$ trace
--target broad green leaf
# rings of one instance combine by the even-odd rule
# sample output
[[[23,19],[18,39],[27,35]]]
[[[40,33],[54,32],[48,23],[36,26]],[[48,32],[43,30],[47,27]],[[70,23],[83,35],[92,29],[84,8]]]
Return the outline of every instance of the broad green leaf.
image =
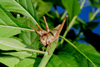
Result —
[[[22,14],[26,16],[34,23],[34,27],[37,24],[37,22],[35,18],[36,18],[36,15],[34,10],[34,8],[32,4],[32,1],[31,0],[20,0],[17,2],[15,0],[4,0],[2,1],[0,0],[0,3],[5,9],[9,11],[12,11],[12,12],[17,12]],[[18,3],[18,2],[20,2]],[[19,4],[19,3],[21,3]],[[33,7],[33,8],[32,7]],[[27,9],[26,9],[27,8]],[[33,13],[32,13],[33,12]],[[34,16],[33,16],[34,15]]]
[[[22,27],[27,27],[23,24],[20,23],[23,23],[14,18],[14,16],[4,8],[0,5],[0,25],[4,25],[8,26],[6,25],[10,26],[19,27],[17,26]],[[5,18],[6,18],[6,19],[5,20]]]
[[[68,53],[64,52],[59,52],[58,55],[53,55],[51,59],[50,60],[50,61],[47,65],[46,67],[78,67],[78,63],[74,60],[76,59]]]
[[[4,57],[0,57],[0,62],[4,64],[9,67],[14,67],[20,60],[18,58],[7,56],[2,56]]]
[[[0,38],[0,49],[3,50],[15,50],[19,51],[20,50],[24,50],[32,52],[34,52],[36,53],[34,54],[39,53],[45,54],[45,52],[37,50],[26,48],[25,49],[26,45],[25,45],[19,41],[15,39],[11,38]]]
[[[17,34],[21,33],[21,29],[22,30],[25,31],[23,30],[30,31],[34,32],[34,30],[29,29],[25,28],[17,27],[10,26],[0,25],[0,32],[3,32],[1,33],[0,33],[0,37],[10,37]]]
[[[21,26],[21,22],[20,22],[12,16],[12,14],[4,9],[1,5],[0,8],[0,32],[3,32],[1,33],[0,33],[0,37],[10,37],[17,34],[21,33],[21,29],[16,28],[20,26]],[[5,20],[5,18],[6,18],[6,19]],[[6,26],[7,26],[7,27],[6,28]],[[11,27],[10,28],[10,26],[11,26]],[[15,27],[15,28],[14,29],[14,27]]]
[[[3,26],[0,26],[0,32],[3,32],[1,33],[0,33],[0,37],[10,37],[17,34],[21,33],[21,30],[16,27],[17,28],[8,27],[4,26],[6,27]]]
[[[83,56],[83,55],[76,51],[73,56],[75,57],[75,59],[78,63],[79,67],[94,67],[92,63],[86,59],[87,58]]]
[[[83,43],[80,43],[76,42],[75,44],[81,51],[94,54],[99,55],[100,55],[96,50],[91,44],[87,45]]]
[[[10,52],[2,53],[2,54],[15,56],[16,57],[20,57],[18,58],[25,59],[23,58],[28,57],[32,55],[33,54],[31,54],[27,52],[23,51],[21,52]]]
[[[32,67],[34,67],[29,65],[36,63],[35,62],[34,58],[24,58],[24,59],[19,62],[19,63],[14,66],[15,67],[30,67],[28,66]]]
[[[88,52],[84,53],[95,63],[97,67],[100,67],[100,61],[99,58],[100,60],[100,55],[93,54],[91,53],[86,53]]]
[[[5,50],[21,50],[25,49],[26,46],[19,41],[12,38],[0,38],[0,49]]]
[[[80,6],[78,2],[78,0],[62,0],[63,6],[67,9],[69,17],[69,20],[73,19],[72,18],[80,13]]]
[[[82,43],[74,42],[75,45],[77,46],[77,47],[80,51],[78,51],[76,50],[71,46],[70,45],[66,45],[66,47],[61,50],[71,53],[73,56],[76,57],[76,59],[80,65],[80,67],[84,67],[84,65],[87,65],[87,67],[88,67],[88,63],[87,60],[85,60],[85,58],[87,59],[87,57],[88,57],[91,61],[94,62],[91,64],[90,61],[89,61],[90,64],[89,65],[92,65],[92,67],[93,67],[93,63],[96,65],[99,65],[99,63],[97,63],[98,62],[98,60],[96,60],[95,61],[90,58],[96,58],[96,56],[92,57],[92,55],[97,55],[97,56],[100,56],[100,55],[92,45],[87,45]],[[82,54],[85,54],[87,57],[86,57],[80,54],[79,52],[81,51],[82,52]],[[90,56],[89,55],[87,55],[88,52],[90,54]],[[86,61],[87,63],[85,63]],[[66,49],[68,49],[66,50]],[[82,61],[84,61],[82,62]],[[91,57],[90,57],[91,56]],[[100,61],[99,61],[100,62]],[[85,66],[86,67],[86,66]]]

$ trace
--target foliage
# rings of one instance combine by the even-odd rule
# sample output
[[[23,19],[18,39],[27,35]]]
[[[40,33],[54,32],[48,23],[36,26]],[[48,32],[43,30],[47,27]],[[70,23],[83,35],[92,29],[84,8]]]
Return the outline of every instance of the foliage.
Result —
[[[87,23],[82,19],[77,16],[81,13],[81,11],[84,6],[85,0],[59,0],[61,1],[55,0],[56,1],[50,0],[0,0],[0,44],[0,61],[1,65],[11,67],[95,67],[100,67],[100,52],[99,54],[100,48],[99,44],[100,38],[100,36],[92,32],[93,29],[97,27],[99,23],[97,22],[93,22],[93,20],[100,18],[100,15],[96,16],[99,12],[100,5],[98,0],[89,0],[91,4],[90,4],[93,8],[96,7],[98,8],[94,13],[90,12],[89,15],[89,20]],[[48,55],[47,51],[49,48],[49,46],[46,47],[44,52],[43,53],[42,48],[43,48],[39,41],[35,41],[34,39],[39,39],[39,35],[36,34],[33,29],[29,22],[38,30],[37,26],[35,25],[37,24],[42,28],[45,30],[46,29],[44,23],[42,16],[45,15],[50,29],[52,29],[63,21],[64,18],[67,13],[68,13],[69,18],[68,22],[68,27],[66,31],[66,28],[67,26],[64,26],[57,44],[59,45],[56,45],[56,41],[55,40],[52,44],[51,43],[52,47],[50,50],[50,55]],[[61,14],[59,14],[56,7],[59,6],[67,10]],[[50,11],[51,7],[54,7],[54,11]],[[82,41],[84,41],[88,44],[81,43],[79,42]],[[78,31],[78,33],[76,34],[73,29]],[[79,5],[79,1],[81,2]],[[72,29],[69,28],[74,28]]]

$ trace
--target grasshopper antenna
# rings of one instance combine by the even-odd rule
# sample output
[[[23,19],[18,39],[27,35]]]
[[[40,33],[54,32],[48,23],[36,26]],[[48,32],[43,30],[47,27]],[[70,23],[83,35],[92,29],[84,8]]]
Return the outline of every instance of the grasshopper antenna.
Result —
[[[28,22],[32,27],[35,31],[37,31],[29,21]]]
[[[40,29],[38,30],[42,30],[37,23],[36,26]]]

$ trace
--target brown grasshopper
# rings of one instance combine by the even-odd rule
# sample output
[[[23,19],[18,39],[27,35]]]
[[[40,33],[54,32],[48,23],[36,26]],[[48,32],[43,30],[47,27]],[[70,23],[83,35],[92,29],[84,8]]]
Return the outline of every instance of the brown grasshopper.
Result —
[[[47,45],[49,45],[50,47],[48,50],[48,54],[50,49],[51,48],[51,43],[55,41],[57,38],[58,40],[58,37],[63,27],[66,20],[66,18],[68,22],[68,16],[66,15],[62,23],[63,24],[60,24],[53,29],[51,30],[49,30],[48,24],[47,24],[45,16],[43,16],[44,22],[45,22],[46,30],[42,30],[38,25],[37,23],[36,26],[40,29],[38,30],[37,30],[33,27],[31,23],[29,21],[30,24],[34,29],[36,33],[40,35],[40,39],[37,40],[41,40],[40,41],[43,47],[43,51],[44,51],[44,47]]]

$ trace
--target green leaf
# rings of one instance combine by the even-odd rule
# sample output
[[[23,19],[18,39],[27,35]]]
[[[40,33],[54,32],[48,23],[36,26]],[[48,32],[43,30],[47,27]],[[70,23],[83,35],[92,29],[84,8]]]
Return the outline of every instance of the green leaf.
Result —
[[[73,19],[72,18],[80,13],[80,6],[78,2],[78,0],[62,0],[62,2],[65,8],[67,9],[69,17],[69,20]]]
[[[61,36],[60,37],[63,38],[66,42],[68,42],[70,45],[69,47],[67,45],[63,47],[63,51],[69,52],[68,53],[71,53],[73,55],[73,54],[76,54],[77,55],[76,53],[78,52],[78,54],[80,54],[85,57],[85,58],[88,59],[89,62],[91,62],[92,65],[94,66],[96,66],[96,63],[93,61],[85,53],[88,52],[88,53],[91,53],[92,52],[92,50],[90,50],[91,47],[89,48],[88,45],[82,43],[79,43],[74,41],[74,44],[70,42],[69,40]],[[93,47],[92,48],[93,49],[93,53],[92,54],[95,54],[100,56],[100,54],[95,49],[93,49]],[[86,48],[83,48],[84,46],[87,47],[87,50],[85,51]],[[75,56],[76,57],[79,58],[79,57]],[[68,49],[68,48],[70,48]],[[75,44],[75,45],[74,45]],[[66,50],[67,49],[67,50]],[[80,61],[79,62],[80,62]]]
[[[2,53],[2,54],[15,56],[16,57],[20,57],[18,58],[25,59],[23,58],[28,57],[32,55],[33,54],[31,54],[27,52],[23,51],[21,52],[10,52]]]
[[[19,41],[12,38],[0,38],[0,49],[5,50],[21,50],[25,49],[26,46]]]
[[[78,49],[79,47],[79,51],[80,50],[84,53],[89,53],[93,54],[100,55],[97,51],[91,44],[87,45],[83,43],[75,42],[74,41],[75,47],[76,45]],[[67,47],[69,48],[71,48],[67,46],[66,47],[67,50]]]
[[[13,26],[17,27],[19,26],[15,23],[19,22],[8,12],[1,6],[0,7],[0,25],[7,26]],[[0,37],[10,37],[19,33],[21,33],[21,30],[14,28],[9,28],[11,27],[5,28],[1,26],[0,27],[0,32],[3,32],[1,33],[0,33]],[[5,18],[6,18],[6,19],[5,20]]]
[[[32,67],[34,66],[29,66],[35,63],[35,60],[32,58],[24,58],[24,59],[19,62],[19,63],[14,66],[15,67],[29,67],[27,66]]]
[[[17,28],[6,27],[0,26],[0,32],[3,32],[1,33],[0,33],[0,37],[10,37],[17,34],[21,33],[21,30]]]
[[[7,56],[3,56],[5,57],[0,57],[0,62],[4,64],[9,67],[14,67],[20,60],[18,58]]]
[[[15,1],[15,0],[4,0],[2,1],[0,0],[0,3],[6,10],[8,10],[8,11],[17,12],[20,13],[26,16],[34,23],[34,27],[37,24],[36,14],[33,5],[32,5],[32,1],[31,0],[19,0],[19,1],[17,0],[18,2]],[[26,9],[26,7],[28,8]],[[18,2],[20,2],[18,3]],[[19,4],[20,3],[20,4]],[[33,13],[32,13],[33,12]],[[34,16],[33,16],[34,15]]]
[[[97,67],[100,67],[100,61],[99,58],[100,60],[100,55],[95,54],[86,52],[85,54],[95,63]]]
[[[58,55],[53,55],[51,59],[50,60],[50,61],[47,65],[46,67],[78,67],[78,63],[74,60],[76,59],[68,53],[64,52],[59,52]]]
[[[37,50],[25,48],[26,46],[24,44],[17,40],[12,38],[0,38],[0,49],[3,50],[24,50],[32,52],[45,54],[45,52]]]
[[[74,44],[78,47],[76,48],[80,48],[78,49],[87,56],[95,65],[99,65],[100,63],[99,64],[100,61],[98,61],[97,56],[100,57],[100,55],[92,45],[87,45],[82,43],[74,42]],[[83,56],[77,51],[69,45],[66,45],[66,46],[63,50],[70,53],[75,57],[76,57],[76,59],[80,65],[80,67],[84,67],[88,67],[88,62],[90,66],[91,64],[92,66],[93,67],[93,65],[92,64],[88,61],[87,61],[86,57]],[[95,62],[94,60],[95,58]],[[66,49],[67,49],[67,50],[66,51]],[[93,58],[94,58],[94,59],[93,60]],[[86,62],[87,62],[87,63],[86,64]],[[98,63],[97,64],[97,62],[98,62]],[[84,66],[84,65],[85,65],[86,66]]]

